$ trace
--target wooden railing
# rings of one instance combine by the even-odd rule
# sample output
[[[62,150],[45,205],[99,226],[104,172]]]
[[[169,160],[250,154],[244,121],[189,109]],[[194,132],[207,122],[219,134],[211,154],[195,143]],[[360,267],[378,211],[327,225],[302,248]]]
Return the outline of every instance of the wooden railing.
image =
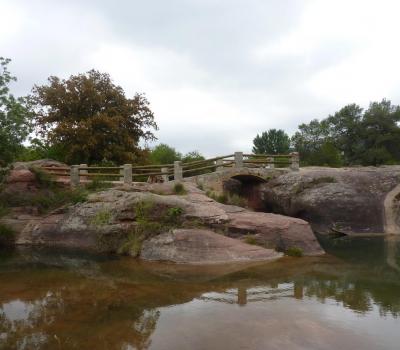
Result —
[[[109,182],[117,182],[129,184],[133,182],[165,182],[171,180],[181,181],[184,177],[188,177],[203,174],[209,172],[219,172],[231,167],[240,168],[244,167],[249,168],[271,168],[288,167],[295,171],[299,169],[299,157],[298,153],[293,153],[286,155],[244,154],[240,151],[233,154],[198,161],[186,162],[176,161],[172,164],[148,165],[134,166],[127,164],[120,166],[111,167],[89,166],[87,164],[73,165],[70,167],[42,167],[41,169],[54,176],[61,181],[69,181],[72,186],[77,186],[82,182],[92,181],[96,179]]]

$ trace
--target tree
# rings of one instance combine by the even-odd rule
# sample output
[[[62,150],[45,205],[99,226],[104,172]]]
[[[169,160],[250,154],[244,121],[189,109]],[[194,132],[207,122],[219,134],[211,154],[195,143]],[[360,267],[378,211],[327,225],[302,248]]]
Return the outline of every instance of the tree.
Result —
[[[162,144],[157,145],[153,150],[151,150],[149,158],[150,158],[150,162],[153,164],[171,164],[175,161],[183,159],[181,153],[177,152],[174,148],[162,143]]]
[[[282,130],[271,129],[266,132],[262,132],[261,136],[257,134],[253,141],[253,153],[260,154],[288,154],[290,147],[290,140],[288,135]]]
[[[146,141],[155,139],[151,129],[157,129],[153,113],[149,107],[149,103],[143,94],[136,94],[131,98],[127,98],[122,88],[114,84],[109,75],[92,69],[88,73],[71,76],[66,81],[52,75],[48,80],[48,85],[34,86],[32,93],[29,98],[32,105],[37,129],[39,133],[44,139],[47,146],[56,146],[59,151],[65,154],[65,161],[69,163],[98,163],[105,160],[119,164],[136,161],[141,153],[139,145],[140,140]]]
[[[187,153],[182,157],[182,161],[185,163],[196,161],[206,160],[204,159],[206,158],[197,151],[192,151]]]
[[[9,87],[9,83],[16,80],[7,69],[10,59],[0,57],[0,166],[4,166],[13,161],[18,154],[23,148],[22,144],[29,134],[31,129],[28,117],[28,112],[25,99],[21,98],[15,98],[10,92]]]

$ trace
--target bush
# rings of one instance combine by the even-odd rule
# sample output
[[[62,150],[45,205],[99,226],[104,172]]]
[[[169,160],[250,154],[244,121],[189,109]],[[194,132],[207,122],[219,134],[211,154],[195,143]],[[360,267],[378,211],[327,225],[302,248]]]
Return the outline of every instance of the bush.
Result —
[[[176,183],[174,186],[174,190],[175,194],[179,195],[183,195],[187,193],[187,192],[183,184],[181,183]]]
[[[302,257],[303,255],[303,250],[301,248],[297,247],[289,247],[285,252],[286,255],[294,257]]]

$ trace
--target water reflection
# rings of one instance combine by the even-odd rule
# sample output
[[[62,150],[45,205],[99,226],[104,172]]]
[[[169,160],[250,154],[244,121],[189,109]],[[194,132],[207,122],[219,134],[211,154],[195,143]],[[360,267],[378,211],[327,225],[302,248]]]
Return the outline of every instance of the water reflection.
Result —
[[[365,349],[396,348],[400,336],[393,329],[400,326],[400,309],[399,238],[387,238],[379,240],[333,242],[329,248],[332,253],[339,252],[340,259],[333,256],[298,259],[287,258],[277,262],[246,267],[239,265],[219,267],[189,267],[161,264],[142,264],[126,259],[112,260],[89,257],[59,253],[58,257],[29,252],[18,253],[0,265],[0,349],[98,349],[241,348],[272,348],[327,349],[355,344]],[[384,329],[378,334],[373,333],[380,328]],[[31,263],[29,256],[34,258],[35,264]],[[364,254],[358,254],[361,246]]]

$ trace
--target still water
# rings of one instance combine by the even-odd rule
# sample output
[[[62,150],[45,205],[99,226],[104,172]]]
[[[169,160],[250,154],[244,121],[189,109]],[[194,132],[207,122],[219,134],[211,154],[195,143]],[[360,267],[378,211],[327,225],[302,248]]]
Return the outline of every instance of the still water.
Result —
[[[330,254],[317,258],[286,258],[268,264],[192,267],[167,264],[140,263],[127,258],[113,258],[68,251],[51,252],[41,249],[19,250],[11,253],[0,252],[0,349],[269,349],[400,349],[400,242],[397,238],[324,239],[323,243]]]

